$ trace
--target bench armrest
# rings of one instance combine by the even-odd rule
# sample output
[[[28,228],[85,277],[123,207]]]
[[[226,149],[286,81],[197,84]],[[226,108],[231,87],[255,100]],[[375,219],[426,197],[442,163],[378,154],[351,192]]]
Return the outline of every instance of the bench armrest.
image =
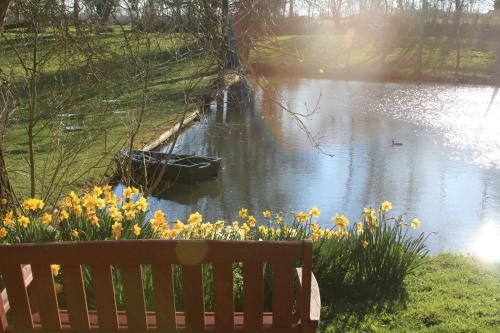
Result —
[[[313,322],[319,322],[320,318],[321,307],[321,303],[319,287],[316,279],[313,273],[311,271],[311,284],[310,301],[309,320]],[[299,297],[304,297],[303,293],[302,280],[302,268],[296,268],[296,272],[298,281],[298,287]]]
[[[30,265],[24,265],[22,269],[25,286],[28,287],[31,283],[33,279],[33,277]],[[10,305],[8,299],[7,291],[4,289],[0,294],[0,306],[3,306],[4,313],[7,313],[10,309]]]

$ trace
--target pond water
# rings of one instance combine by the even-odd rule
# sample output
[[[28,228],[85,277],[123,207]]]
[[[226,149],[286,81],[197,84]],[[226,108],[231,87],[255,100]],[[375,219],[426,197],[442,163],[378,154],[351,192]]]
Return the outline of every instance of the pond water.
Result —
[[[330,217],[336,213],[344,213],[354,222],[360,218],[364,206],[377,206],[384,200],[392,201],[395,214],[406,213],[409,219],[417,216],[423,222],[418,232],[434,233],[427,241],[430,252],[455,251],[475,254],[488,259],[500,260],[500,95],[494,87],[388,83],[273,78],[253,79],[254,101],[245,107],[232,107],[231,103],[212,109],[203,119],[180,137],[176,151],[222,157],[223,165],[217,181],[193,186],[174,186],[158,198],[152,199],[152,209],[163,209],[170,220],[183,219],[191,212],[198,211],[211,220],[224,219],[228,221],[235,219],[240,208],[245,207],[256,215],[267,208],[272,211],[309,210],[313,205],[321,209],[320,224],[331,226]],[[392,146],[392,139],[401,142],[403,146]],[[294,111],[298,118],[291,115]]]

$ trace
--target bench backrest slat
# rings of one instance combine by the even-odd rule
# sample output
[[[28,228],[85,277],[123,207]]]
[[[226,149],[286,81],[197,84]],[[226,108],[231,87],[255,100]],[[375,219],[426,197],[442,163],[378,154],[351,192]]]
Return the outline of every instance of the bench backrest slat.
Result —
[[[12,317],[15,329],[26,330],[33,329],[33,322],[31,314],[31,309],[26,288],[24,283],[24,279],[20,263],[16,264],[2,265],[0,269],[8,293],[8,297],[10,305],[10,309],[12,312]]]
[[[294,262],[276,262],[272,263],[272,299],[273,321],[273,326],[276,328],[291,328],[292,319],[293,284],[293,276]]]
[[[204,300],[203,277],[202,264],[196,264],[194,265],[182,265],[182,277],[184,301],[184,306],[186,325],[187,330],[204,330],[205,326]]]
[[[230,330],[234,329],[234,309],[233,286],[233,265],[230,263],[213,263],[214,296],[215,324],[216,329],[225,330]]]
[[[105,330],[118,330],[118,323],[116,303],[113,280],[111,268],[109,265],[93,265],[91,267],[92,281],[94,289],[94,296],[96,304],[96,308],[98,317],[99,327]]]
[[[37,294],[37,298],[41,303],[39,307],[42,328],[49,330],[57,330],[61,329],[61,323],[59,315],[59,310],[52,271],[50,265],[40,264],[32,264],[31,268],[33,275],[33,282],[34,290]]]
[[[154,300],[156,307],[157,322],[158,328],[162,331],[172,331],[176,329],[176,318],[175,299],[173,279],[172,265],[168,264],[162,265],[152,265],[153,290],[154,294]]]
[[[263,318],[263,296],[264,292],[263,277],[263,262],[248,261],[243,263],[243,299],[244,321],[244,329],[250,331],[258,331],[262,330]]]
[[[119,267],[123,284],[125,305],[127,317],[127,325],[130,329],[139,331],[147,329],[146,304],[145,306],[144,292],[142,278],[142,270],[140,265],[123,265]]]
[[[66,297],[66,301],[71,325],[74,329],[81,330],[86,330],[90,329],[88,310],[86,296],[83,279],[82,269],[80,265],[63,265],[61,267],[62,273],[63,291]]]

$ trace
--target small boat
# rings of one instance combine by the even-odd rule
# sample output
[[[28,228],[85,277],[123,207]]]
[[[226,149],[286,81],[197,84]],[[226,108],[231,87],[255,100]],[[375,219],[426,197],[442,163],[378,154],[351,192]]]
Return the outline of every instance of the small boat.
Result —
[[[216,179],[220,168],[221,158],[203,156],[179,154],[168,154],[164,153],[138,150],[134,150],[131,155],[132,159],[132,167],[134,175],[141,179],[146,179],[150,182],[155,179],[161,176],[161,182],[191,184],[195,184]]]

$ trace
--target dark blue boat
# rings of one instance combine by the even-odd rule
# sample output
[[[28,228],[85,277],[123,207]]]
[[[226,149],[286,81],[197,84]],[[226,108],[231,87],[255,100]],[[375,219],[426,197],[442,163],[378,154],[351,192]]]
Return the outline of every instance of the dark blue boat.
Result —
[[[217,179],[221,162],[221,158],[192,155],[170,154],[164,153],[138,150],[134,150],[131,155],[132,159],[132,166],[134,178],[147,179],[149,183],[161,177],[161,183],[173,183],[196,184]]]

